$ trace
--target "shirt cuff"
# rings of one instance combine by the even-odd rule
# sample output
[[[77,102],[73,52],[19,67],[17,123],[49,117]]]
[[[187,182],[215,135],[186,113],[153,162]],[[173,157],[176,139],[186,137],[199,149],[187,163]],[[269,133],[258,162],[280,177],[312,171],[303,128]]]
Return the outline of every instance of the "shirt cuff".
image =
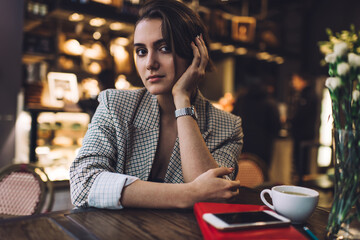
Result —
[[[122,209],[123,207],[120,201],[123,188],[139,179],[136,177],[118,173],[107,172],[103,172],[98,175],[95,180],[90,190],[88,198],[88,203],[90,207],[102,208],[113,209]]]

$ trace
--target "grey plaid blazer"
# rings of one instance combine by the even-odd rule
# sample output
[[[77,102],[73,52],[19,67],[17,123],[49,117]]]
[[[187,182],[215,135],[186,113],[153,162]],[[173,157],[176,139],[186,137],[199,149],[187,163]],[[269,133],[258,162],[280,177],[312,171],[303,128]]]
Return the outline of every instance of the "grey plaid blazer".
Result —
[[[82,147],[70,168],[70,181],[71,193],[74,203],[81,205],[86,201],[91,187],[97,175],[103,171],[115,172],[135,176],[143,180],[148,180],[157,148],[159,137],[160,113],[156,96],[150,94],[146,88],[135,90],[105,90],[99,94],[99,105],[89,125],[88,130],[84,138]],[[203,137],[211,153],[220,166],[235,167],[243,142],[243,136],[240,117],[227,113],[216,108],[198,92],[194,105],[198,114],[198,124]],[[168,183],[180,183],[184,182],[182,171],[178,138],[176,141],[164,181]]]

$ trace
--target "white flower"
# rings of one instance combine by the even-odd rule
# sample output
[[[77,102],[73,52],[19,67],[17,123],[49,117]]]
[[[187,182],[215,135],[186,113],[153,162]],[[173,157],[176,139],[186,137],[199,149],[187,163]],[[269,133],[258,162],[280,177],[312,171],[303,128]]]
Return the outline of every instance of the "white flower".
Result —
[[[355,90],[352,92],[352,96],[354,101],[358,101],[360,96],[360,91],[359,90]]]
[[[327,54],[325,57],[325,61],[328,63],[331,63],[332,64],[336,62],[336,54],[334,53],[329,53],[331,54]]]
[[[337,71],[340,76],[343,76],[349,73],[350,69],[350,67],[348,63],[342,62],[343,63],[339,63],[337,66]]]
[[[337,87],[341,86],[341,79],[338,77],[331,77],[327,78],[327,79],[325,83],[326,84],[324,85],[332,91],[334,91]]]
[[[348,47],[346,43],[344,42],[339,42],[335,44],[334,45],[334,52],[336,55],[337,56],[342,56],[346,54],[348,50]]]
[[[354,53],[349,53],[348,56],[348,61],[350,65],[350,66],[355,67],[359,67],[360,65],[360,56]]]

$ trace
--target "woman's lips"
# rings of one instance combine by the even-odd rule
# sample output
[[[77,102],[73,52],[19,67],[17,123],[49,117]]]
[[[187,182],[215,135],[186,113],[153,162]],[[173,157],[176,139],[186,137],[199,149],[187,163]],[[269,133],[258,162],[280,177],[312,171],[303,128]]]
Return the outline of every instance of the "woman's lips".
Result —
[[[148,77],[147,76],[147,81],[151,82],[149,83],[154,83],[158,81],[165,76],[161,75],[152,75]]]

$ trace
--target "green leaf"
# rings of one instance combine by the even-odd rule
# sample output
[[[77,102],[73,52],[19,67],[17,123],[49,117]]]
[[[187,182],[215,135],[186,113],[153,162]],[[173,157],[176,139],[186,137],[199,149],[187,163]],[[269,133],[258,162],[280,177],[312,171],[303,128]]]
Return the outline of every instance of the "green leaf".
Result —
[[[333,34],[331,29],[330,28],[326,28],[326,33],[328,36],[332,36]]]

